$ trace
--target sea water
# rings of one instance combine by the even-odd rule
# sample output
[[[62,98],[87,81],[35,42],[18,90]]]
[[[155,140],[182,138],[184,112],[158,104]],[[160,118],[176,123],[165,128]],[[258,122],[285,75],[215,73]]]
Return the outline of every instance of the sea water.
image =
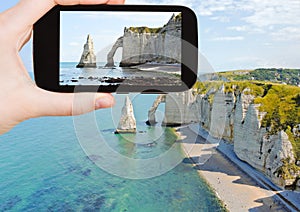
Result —
[[[45,117],[28,120],[20,124],[8,133],[0,136],[0,211],[134,211],[223,211],[218,199],[193,167],[186,163],[181,163],[169,172],[153,178],[136,180],[127,179],[112,175],[96,166],[84,153],[77,139],[72,117]],[[163,139],[157,140],[157,145],[149,147],[139,146],[132,148],[122,136],[114,134],[115,126],[112,109],[99,110],[95,113],[96,119],[99,124],[102,136],[108,140],[111,146],[122,154],[133,155],[137,158],[151,157],[167,150],[175,142],[176,138],[172,129],[159,126],[150,127],[145,124],[147,113],[157,95],[141,95],[133,100],[137,122],[138,131],[143,131],[142,135],[147,141],[147,135],[157,133],[164,134]],[[159,110],[163,111],[164,107],[160,106]],[[159,122],[163,121],[158,117]],[[135,138],[140,139],[140,135]]]
[[[95,68],[75,68],[78,63],[74,62],[61,62],[60,65],[60,84],[63,85],[75,85],[79,84],[78,82],[74,82],[74,80],[83,81],[83,84],[90,85],[98,85],[100,81],[93,79],[96,78],[104,78],[102,77],[119,78],[129,77],[137,70],[133,69],[127,73],[123,71],[123,69],[119,67],[111,68],[105,68],[105,63],[97,63],[97,67]],[[109,83],[101,83],[104,85],[109,85]],[[79,79],[80,77],[85,78],[83,79]]]

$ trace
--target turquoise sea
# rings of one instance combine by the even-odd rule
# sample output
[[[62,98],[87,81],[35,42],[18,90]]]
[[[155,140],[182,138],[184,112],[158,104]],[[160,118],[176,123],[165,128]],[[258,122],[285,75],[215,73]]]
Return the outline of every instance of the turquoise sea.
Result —
[[[203,180],[199,176],[196,170],[189,163],[181,163],[173,169],[165,174],[149,179],[131,180],[112,175],[96,166],[87,156],[78,142],[74,128],[72,117],[43,117],[23,122],[8,133],[0,136],[0,211],[156,211],[223,211],[219,201]],[[149,139],[152,134],[158,133],[162,135],[155,146],[135,145],[124,137],[113,133],[115,126],[112,115],[112,109],[101,110],[96,112],[96,120],[102,135],[113,149],[121,154],[137,158],[151,157],[168,149],[175,142],[176,138],[171,128],[155,127],[149,127],[144,124],[147,119],[147,112],[156,97],[155,95],[141,95],[133,100],[137,122],[137,127],[142,133],[136,136],[131,137],[131,139]],[[165,109],[161,105],[159,110]],[[116,103],[122,106],[123,102]]]

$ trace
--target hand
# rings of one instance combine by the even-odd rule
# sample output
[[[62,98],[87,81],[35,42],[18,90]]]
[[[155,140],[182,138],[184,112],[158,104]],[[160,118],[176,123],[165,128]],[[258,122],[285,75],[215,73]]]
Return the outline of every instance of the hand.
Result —
[[[114,103],[114,99],[111,94],[100,93],[94,94],[80,94],[88,101],[78,110],[73,112],[73,102],[74,94],[66,94],[50,92],[38,88],[31,79],[20,58],[19,52],[23,45],[30,39],[32,30],[33,24],[53,7],[58,4],[64,5],[87,4],[123,4],[125,0],[21,0],[17,5],[0,14],[0,95],[0,134],[5,133],[19,123],[30,118],[44,116],[65,116],[76,115],[92,111],[96,109],[111,107]]]

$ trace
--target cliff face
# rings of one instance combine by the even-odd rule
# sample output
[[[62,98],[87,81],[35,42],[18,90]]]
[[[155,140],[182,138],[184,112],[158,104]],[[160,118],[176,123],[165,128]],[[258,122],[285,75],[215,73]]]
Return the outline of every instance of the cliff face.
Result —
[[[232,140],[233,118],[234,99],[234,95],[231,93],[225,93],[224,86],[222,86],[217,93],[215,93],[213,100],[211,115],[211,120],[209,129],[210,133],[213,137],[220,138],[224,138],[228,140]]]
[[[178,93],[172,93],[165,95],[165,94],[158,96],[153,105],[150,109],[148,113],[148,119],[147,123],[151,125],[156,124],[155,118],[155,114],[156,110],[161,103],[165,103],[165,115],[162,125],[173,126],[191,123],[198,123],[200,119],[200,113],[198,109],[198,105],[197,96],[191,89],[187,91]]]
[[[258,109],[259,105],[253,104],[252,101],[254,97],[250,95],[241,94],[239,97],[237,102],[234,123],[234,150],[236,154],[241,160],[245,161],[255,168],[265,173],[272,181],[281,186],[291,186],[300,173],[294,172],[296,173],[289,172],[288,176],[284,176],[281,169],[287,164],[295,164],[295,159],[292,146],[287,134],[283,131],[281,131],[273,135],[269,134],[266,128],[261,128],[261,122],[266,113],[260,112]]]
[[[113,56],[115,52],[118,47],[123,47],[122,56],[122,60],[120,64],[121,67],[131,66],[145,63],[149,62],[166,63],[180,63],[181,59],[181,14],[175,16],[174,14],[165,26],[157,28],[139,27],[130,27],[124,29],[124,35],[116,41],[112,49],[108,55],[108,60],[107,65],[112,66],[113,64]]]
[[[262,172],[278,185],[283,187],[295,185],[300,174],[299,170],[293,168],[296,163],[293,148],[288,136],[283,130],[271,135],[267,128],[261,126],[261,123],[266,113],[258,110],[260,105],[254,104],[255,97],[250,94],[250,90],[246,89],[242,92],[230,92],[226,93],[223,85],[218,91],[210,91],[205,94],[197,94],[192,90],[181,93],[173,93],[165,96],[165,119],[164,121],[166,125],[181,124],[186,124],[195,122],[199,122],[203,128],[207,129],[212,136],[218,138],[223,138],[234,143],[234,151],[239,158]],[[208,100],[213,95],[213,101]],[[296,133],[298,128],[296,127],[293,131]]]
[[[85,68],[83,67],[90,68],[96,68],[96,57],[94,53],[94,46],[93,41],[90,35],[88,35],[87,38],[86,45],[85,43],[84,48],[79,64],[75,67],[80,68]]]

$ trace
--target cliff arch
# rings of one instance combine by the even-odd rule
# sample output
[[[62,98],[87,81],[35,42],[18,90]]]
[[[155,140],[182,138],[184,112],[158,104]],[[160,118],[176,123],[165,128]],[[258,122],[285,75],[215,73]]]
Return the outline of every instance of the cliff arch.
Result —
[[[118,48],[123,47],[123,36],[121,36],[121,37],[117,39],[117,40],[110,51],[107,56],[107,65],[106,63],[105,67],[112,67],[116,66],[114,64],[114,60],[113,58]]]
[[[164,93],[163,95],[159,95],[154,102],[152,106],[148,112],[148,121],[146,123],[149,125],[155,125],[157,123],[156,120],[155,114],[158,107],[161,103],[165,103],[166,101],[166,96]]]

